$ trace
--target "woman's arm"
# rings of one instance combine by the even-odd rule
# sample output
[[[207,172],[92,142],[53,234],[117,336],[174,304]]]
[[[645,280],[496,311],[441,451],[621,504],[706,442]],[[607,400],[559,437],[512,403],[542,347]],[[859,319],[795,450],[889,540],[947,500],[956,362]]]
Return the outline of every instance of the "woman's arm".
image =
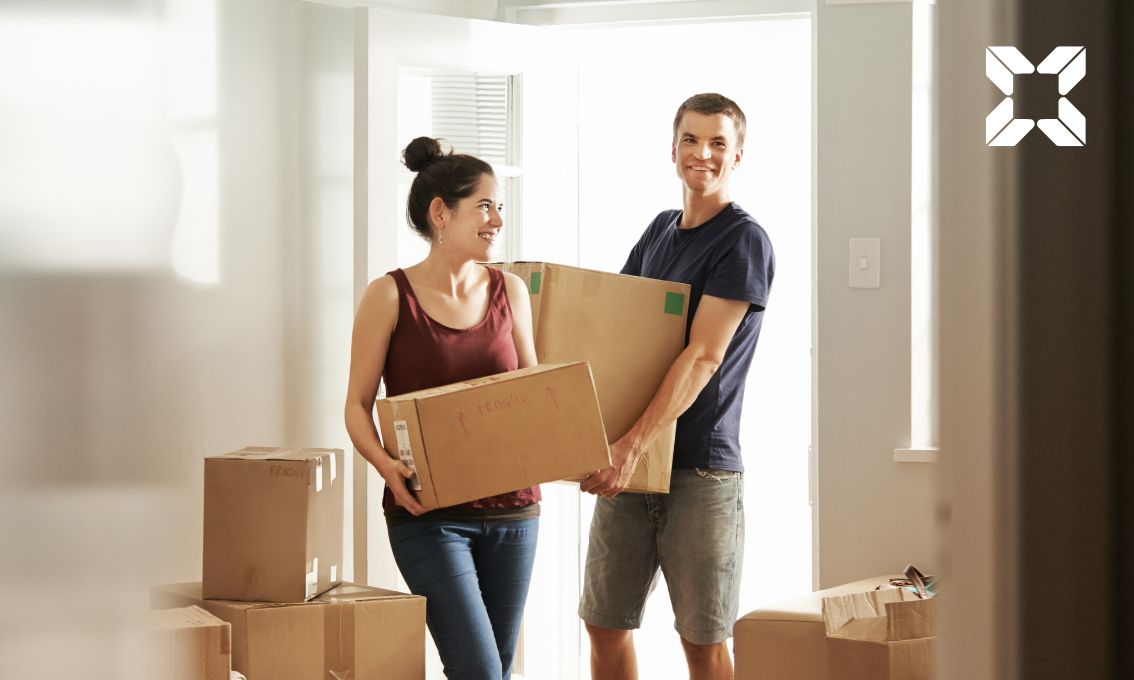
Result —
[[[538,363],[535,351],[531,305],[527,286],[521,278],[511,273],[504,273],[507,293],[513,319],[513,330],[512,334],[519,361],[518,367],[522,368],[534,366]]]
[[[353,329],[349,378],[344,417],[347,430],[354,446],[365,459],[374,466],[390,488],[398,504],[414,515],[418,515],[426,511],[407,489],[404,480],[412,476],[412,471],[397,459],[389,455],[382,445],[374,420],[373,409],[389,346],[390,338],[398,319],[398,294],[396,284],[390,276],[384,276],[370,283],[357,310]]]

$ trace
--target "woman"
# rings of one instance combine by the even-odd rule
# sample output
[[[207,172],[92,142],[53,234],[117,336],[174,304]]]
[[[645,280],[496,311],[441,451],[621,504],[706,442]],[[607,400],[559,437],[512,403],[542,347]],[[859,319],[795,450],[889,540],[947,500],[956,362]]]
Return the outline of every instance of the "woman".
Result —
[[[489,259],[491,246],[503,227],[495,177],[488,163],[469,155],[443,153],[437,140],[420,136],[403,151],[403,163],[416,174],[407,203],[407,217],[413,229],[432,244],[428,256],[416,265],[388,273],[370,284],[356,313],[345,421],[353,444],[386,481],[383,503],[394,558],[412,593],[427,596],[427,620],[449,679],[498,680],[509,677],[535,553],[540,497],[538,486],[426,513],[405,485],[412,472],[382,448],[372,414],[380,379],[384,379],[388,396],[536,365],[530,306],[526,287],[517,276],[478,264]]]

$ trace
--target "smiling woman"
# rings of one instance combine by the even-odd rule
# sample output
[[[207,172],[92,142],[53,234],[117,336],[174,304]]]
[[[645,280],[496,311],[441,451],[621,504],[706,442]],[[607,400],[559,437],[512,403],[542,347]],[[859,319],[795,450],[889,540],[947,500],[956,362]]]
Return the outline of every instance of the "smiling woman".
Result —
[[[383,506],[393,558],[412,593],[427,596],[426,620],[449,678],[510,677],[535,555],[540,495],[539,487],[525,488],[427,512],[406,485],[414,473],[385,448],[376,431],[373,408],[380,381],[391,396],[531,366],[536,364],[528,290],[517,276],[478,264],[487,259],[493,242],[503,226],[496,197],[496,180],[490,165],[475,156],[443,152],[437,139],[419,136],[406,147],[402,161],[415,174],[405,209],[411,228],[429,242],[429,252],[421,262],[375,279],[367,288],[355,320],[345,418],[347,429],[357,450],[385,481]]]

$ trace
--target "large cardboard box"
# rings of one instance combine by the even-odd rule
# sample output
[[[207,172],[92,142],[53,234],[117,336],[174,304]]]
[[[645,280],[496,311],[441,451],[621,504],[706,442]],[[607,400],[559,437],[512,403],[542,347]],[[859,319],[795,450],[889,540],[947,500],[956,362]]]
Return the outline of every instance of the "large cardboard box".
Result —
[[[229,680],[231,665],[231,625],[196,605],[150,612],[152,633],[148,647],[148,668],[152,677],[164,680]]]
[[[607,433],[612,442],[625,434],[643,413],[671,365],[684,348],[690,285],[609,273],[549,263],[519,262],[492,265],[518,275],[528,283],[532,307],[537,359],[541,363],[586,361],[590,364]],[[651,442],[629,482],[628,492],[669,492],[676,425],[670,425]]]
[[[904,587],[828,597],[822,604],[828,644],[828,680],[933,680],[935,644],[935,599],[920,599]]]
[[[205,458],[203,568],[204,597],[211,598],[271,602],[303,602],[329,589],[341,581],[344,500],[343,489],[343,451],[339,449],[290,449],[266,447],[247,447],[241,450]]]
[[[334,678],[356,680],[422,680],[424,676],[425,630],[425,598],[351,583],[344,583],[306,603],[282,604],[202,599],[200,582],[155,586],[151,590],[151,603],[156,608],[197,605],[232,625],[232,667],[252,680],[326,680]]]
[[[599,470],[609,465],[609,450],[590,371],[584,362],[538,366],[379,400],[377,409],[384,445],[417,473],[411,483],[421,504],[428,508],[444,507]]]

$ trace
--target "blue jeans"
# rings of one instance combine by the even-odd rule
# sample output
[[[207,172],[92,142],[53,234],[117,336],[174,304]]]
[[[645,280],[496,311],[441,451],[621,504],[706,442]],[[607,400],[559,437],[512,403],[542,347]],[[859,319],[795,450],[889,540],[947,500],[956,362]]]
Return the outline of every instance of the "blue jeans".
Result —
[[[427,600],[426,620],[442,660],[446,677],[452,680],[505,680],[511,677],[511,669],[534,561],[538,532],[538,517],[520,520],[459,521],[445,520],[415,520],[389,527],[388,531],[395,560],[412,593],[425,596]]]

